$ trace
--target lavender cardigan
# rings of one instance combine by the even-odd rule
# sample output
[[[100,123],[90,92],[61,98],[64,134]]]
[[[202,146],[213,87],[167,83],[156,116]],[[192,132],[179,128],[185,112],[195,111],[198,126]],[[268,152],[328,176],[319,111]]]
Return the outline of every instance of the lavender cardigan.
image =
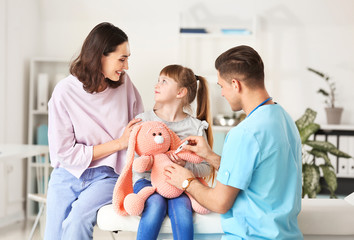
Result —
[[[48,133],[51,165],[55,168],[62,167],[78,178],[88,168],[92,168],[100,166],[111,166],[118,175],[125,165],[126,150],[119,151],[97,161],[92,161],[93,153],[93,146],[107,142],[120,137],[129,121],[135,116],[143,111],[143,104],[140,95],[127,74],[124,75],[124,84],[115,89],[107,88],[103,92],[90,94],[83,89],[83,84],[75,77],[71,75],[59,82],[56,86],[48,103],[49,115],[49,128]]]

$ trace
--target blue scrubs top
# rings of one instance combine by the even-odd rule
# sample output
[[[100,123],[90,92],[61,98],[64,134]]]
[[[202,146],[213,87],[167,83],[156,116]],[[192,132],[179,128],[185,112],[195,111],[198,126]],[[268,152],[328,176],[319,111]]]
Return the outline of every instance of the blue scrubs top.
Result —
[[[304,239],[298,226],[297,217],[301,209],[302,173],[301,144],[299,133],[293,120],[279,104],[261,106],[237,126],[230,130],[225,139],[217,180],[223,184],[241,189],[231,209],[221,217],[222,225],[225,234],[222,239]]]

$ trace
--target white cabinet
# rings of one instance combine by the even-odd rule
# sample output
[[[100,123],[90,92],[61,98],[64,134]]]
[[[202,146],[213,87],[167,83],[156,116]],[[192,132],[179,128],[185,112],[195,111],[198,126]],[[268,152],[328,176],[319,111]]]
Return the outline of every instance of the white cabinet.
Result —
[[[25,193],[25,185],[24,185],[26,174],[23,162],[26,158],[34,156],[40,157],[44,156],[48,160],[48,146],[29,145],[17,144],[18,145],[10,144],[0,144],[0,175],[2,180],[0,182],[0,227],[7,225],[20,220],[23,220],[25,215],[24,208],[24,204],[26,200]]]
[[[23,202],[24,204],[24,183],[23,185],[25,173],[23,167],[23,162],[16,159],[10,158],[0,161],[0,174],[2,179],[4,179],[0,184],[1,193],[0,196],[0,227],[10,224],[16,221],[24,219]],[[16,191],[12,191],[12,189],[16,189]]]
[[[348,154],[353,157],[354,155],[354,125],[346,125],[342,124],[340,125],[321,125],[321,129],[315,134],[315,140],[326,141],[330,142],[334,145],[340,150]],[[354,179],[353,162],[353,158],[339,158],[329,153],[329,157],[335,170],[338,178],[349,178]],[[316,159],[316,163],[320,163],[321,159]]]
[[[69,61],[63,59],[43,58],[33,58],[30,63],[30,81],[29,104],[28,139],[28,144],[38,144],[45,145],[47,142],[47,134],[48,118],[47,103],[57,82],[65,77],[69,74]],[[48,158],[44,156],[38,156],[36,157],[28,158],[27,173],[27,194],[46,194],[48,181],[51,170]],[[38,203],[30,199],[27,199],[27,217],[32,218],[38,211]]]

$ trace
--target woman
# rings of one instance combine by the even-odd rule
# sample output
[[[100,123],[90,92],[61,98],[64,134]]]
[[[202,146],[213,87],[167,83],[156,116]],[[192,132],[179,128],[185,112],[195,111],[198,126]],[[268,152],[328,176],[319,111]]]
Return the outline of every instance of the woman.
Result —
[[[132,118],[143,111],[143,105],[140,95],[128,76],[125,72],[128,68],[128,59],[130,52],[127,34],[110,23],[102,23],[93,28],[84,42],[80,53],[70,66],[70,75],[58,83],[49,102],[49,132],[48,132],[51,163],[54,169],[50,179],[47,197],[47,213],[45,239],[92,239],[97,210],[104,205],[111,203],[113,190],[119,174],[125,163],[125,152],[132,126],[141,120]]]

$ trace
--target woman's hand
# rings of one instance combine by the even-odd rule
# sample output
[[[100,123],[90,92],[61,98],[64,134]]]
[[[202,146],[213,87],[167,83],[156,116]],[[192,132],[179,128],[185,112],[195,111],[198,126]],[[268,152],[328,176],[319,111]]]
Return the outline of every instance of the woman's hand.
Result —
[[[122,149],[126,149],[128,146],[130,134],[134,127],[136,123],[140,122],[141,120],[139,117],[138,119],[134,119],[129,122],[126,127],[122,135],[119,139],[119,141],[121,145]]]
[[[129,122],[124,131],[122,136],[119,139],[115,139],[111,141],[101,144],[93,146],[93,154],[92,161],[98,160],[111,154],[116,152],[127,148],[129,140],[129,137],[134,125],[142,120],[140,119],[134,119]]]
[[[177,156],[178,155],[173,152],[171,152],[167,153],[167,154],[171,161],[183,167],[185,166],[186,162],[186,161]]]

